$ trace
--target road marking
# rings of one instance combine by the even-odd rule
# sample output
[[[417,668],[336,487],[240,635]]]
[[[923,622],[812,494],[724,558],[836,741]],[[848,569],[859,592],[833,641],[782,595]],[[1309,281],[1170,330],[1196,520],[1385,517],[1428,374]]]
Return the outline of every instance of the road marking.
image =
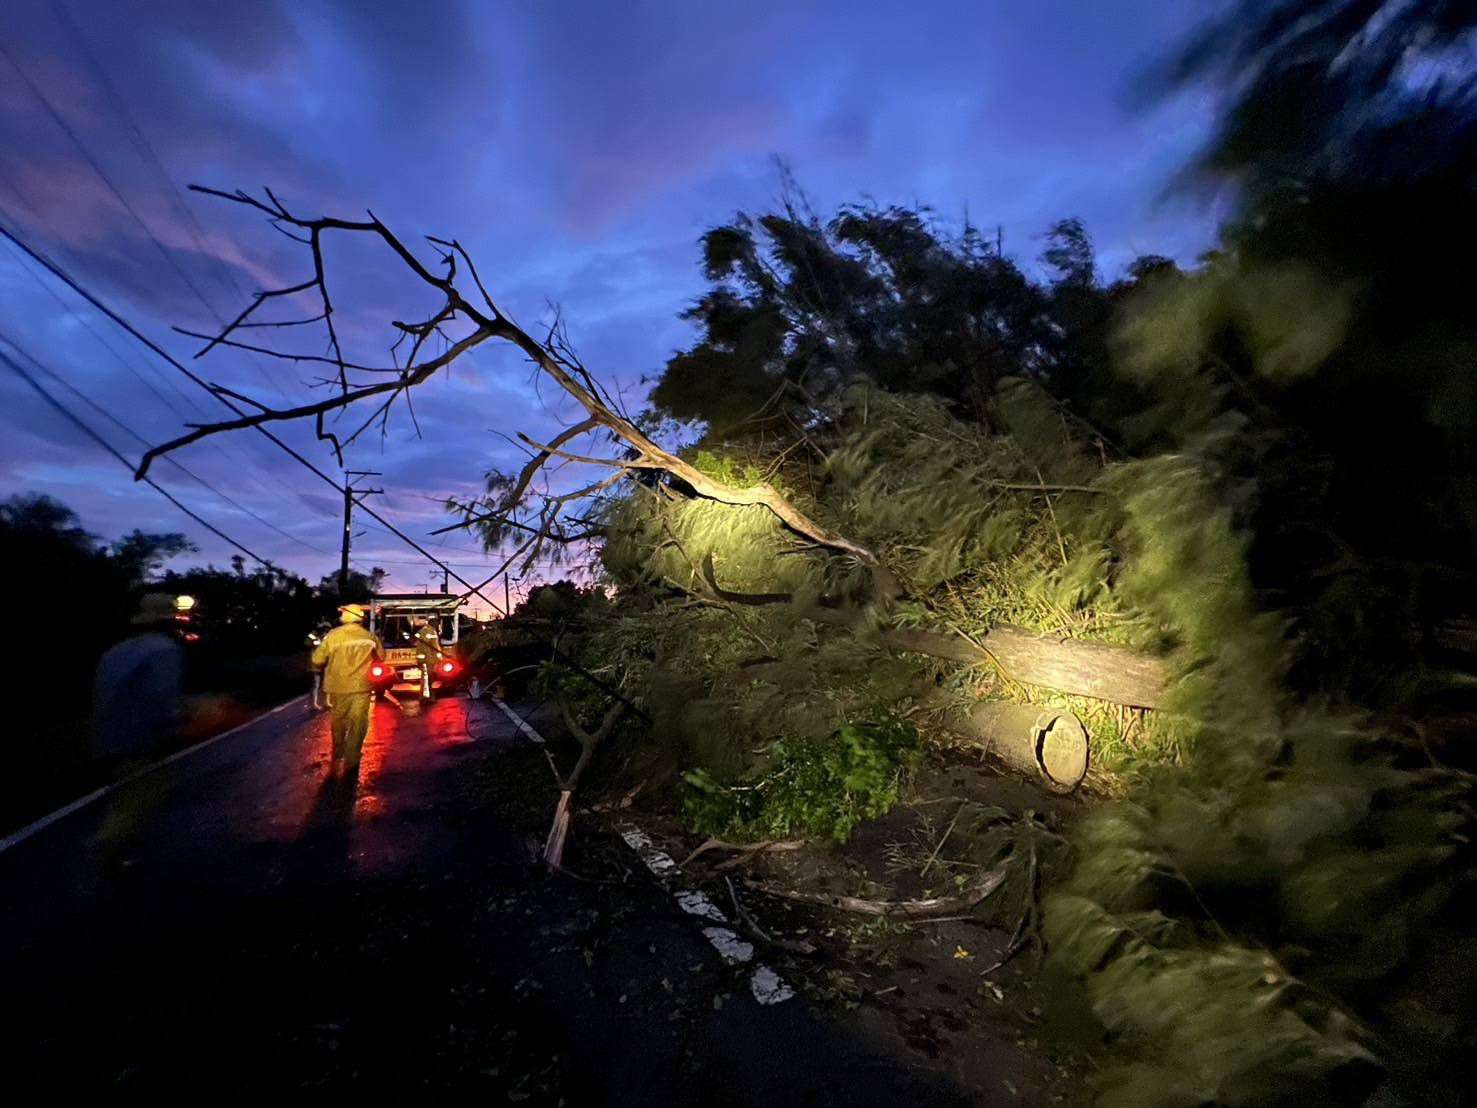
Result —
[[[517,729],[537,745],[545,745],[545,738],[517,713],[510,708],[503,700],[495,697],[490,697],[497,706],[514,724]]]
[[[728,920],[703,892],[695,890],[687,890],[676,893],[676,899],[680,907],[689,914],[702,917],[717,923],[727,924]]]
[[[746,964],[752,960],[754,953],[753,945],[742,939],[733,931],[725,927],[702,928],[702,932],[727,964]]]
[[[37,820],[0,841],[0,854],[54,823],[90,804],[110,791],[113,786],[104,786]]]
[[[761,964],[755,970],[751,978],[751,991],[760,1005],[774,1005],[790,999],[795,995],[793,989],[774,971],[770,967]]]
[[[634,851],[638,854],[653,873],[664,878],[680,873],[680,869],[672,858],[656,846],[645,832],[632,825],[627,825],[619,831],[621,836]],[[713,911],[720,912],[714,905]]]
[[[0,854],[8,850],[62,819],[86,807],[111,792],[176,761],[205,749],[305,699],[307,694],[300,694],[273,708],[216,736],[185,748],[146,766],[117,781],[104,786],[38,819],[8,836],[0,840]]]
[[[707,895],[695,889],[678,889],[673,893],[677,904],[686,913],[714,925],[702,927],[702,932],[724,961],[731,966],[752,963],[755,951],[753,945],[740,937],[730,928],[727,916]],[[633,825],[626,825],[618,829],[621,836],[656,876],[664,881],[680,876],[680,868],[667,853],[656,846],[645,832]],[[750,978],[751,992],[760,1005],[774,1005],[793,998],[794,992],[773,969],[761,963],[756,965]]]
[[[729,965],[750,964],[755,953],[753,945],[742,939],[727,926],[730,921],[720,908],[700,890],[679,888],[672,893],[682,912],[710,923],[701,931],[724,961]],[[621,837],[636,852],[652,873],[665,882],[681,876],[681,869],[670,856],[655,845],[648,835],[638,827],[629,824],[618,828]],[[763,1005],[779,1004],[794,997],[794,991],[769,967],[758,963],[751,976],[751,990],[757,1002]],[[493,701],[521,732],[536,744],[545,745],[544,737],[500,698],[492,697]]]

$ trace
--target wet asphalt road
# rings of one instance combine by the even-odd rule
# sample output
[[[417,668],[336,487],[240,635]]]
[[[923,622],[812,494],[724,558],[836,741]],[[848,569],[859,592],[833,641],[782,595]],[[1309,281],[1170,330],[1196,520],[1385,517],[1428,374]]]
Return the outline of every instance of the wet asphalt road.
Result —
[[[748,994],[746,974],[724,966],[693,923],[613,836],[579,823],[569,861],[588,879],[548,878],[531,861],[529,846],[546,826],[553,795],[546,764],[496,708],[455,698],[407,716],[377,705],[356,792],[326,787],[328,720],[298,703],[124,787],[0,855],[0,1057],[10,1086],[60,1093],[116,1090],[235,1097],[289,1089],[475,1091],[498,1102],[568,1104],[948,1104],[962,1099],[932,1074],[908,1070],[812,1014],[801,1000],[762,1008]]]

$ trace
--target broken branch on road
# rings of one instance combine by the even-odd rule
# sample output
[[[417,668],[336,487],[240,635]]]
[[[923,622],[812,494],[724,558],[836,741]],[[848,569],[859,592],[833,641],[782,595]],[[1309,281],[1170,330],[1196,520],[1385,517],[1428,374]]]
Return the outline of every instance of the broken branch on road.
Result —
[[[973,908],[1000,888],[1007,876],[1008,866],[1002,865],[990,871],[979,881],[959,896],[897,901],[876,900],[850,896],[806,892],[782,887],[768,882],[747,881],[748,886],[763,894],[782,899],[817,905],[843,911],[893,919],[921,919],[958,912]]]

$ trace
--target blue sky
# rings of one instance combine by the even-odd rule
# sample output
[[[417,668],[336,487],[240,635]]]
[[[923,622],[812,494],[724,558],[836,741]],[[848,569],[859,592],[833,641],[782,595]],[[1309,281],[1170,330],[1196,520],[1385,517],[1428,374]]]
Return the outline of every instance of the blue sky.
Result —
[[[771,204],[779,192],[773,157],[785,157],[820,212],[857,198],[932,205],[941,215],[1002,227],[1006,252],[1030,260],[1051,221],[1077,215],[1088,224],[1108,276],[1144,251],[1190,260],[1211,242],[1216,213],[1204,199],[1165,199],[1167,185],[1204,138],[1214,105],[1193,96],[1148,106],[1130,102],[1131,80],[1210,9],[1184,0],[1018,0],[742,4],[337,0],[12,0],[0,8],[0,215],[182,358],[194,351],[170,326],[208,330],[260,286],[291,283],[307,273],[300,251],[247,213],[184,191],[185,183],[273,190],[303,213],[355,216],[368,207],[409,239],[430,233],[463,240],[500,301],[527,325],[560,304],[576,347],[592,370],[631,391],[692,336],[677,314],[701,289],[695,240],[712,223]],[[513,355],[486,347],[416,395],[421,438],[404,418],[353,448],[349,465],[384,471],[381,508],[417,537],[446,521],[438,501],[474,490],[484,469],[516,459],[501,433],[546,434],[566,412]],[[126,455],[177,433],[215,403],[52,282],[0,248],[0,329],[106,410],[106,417],[49,383]],[[259,553],[314,580],[336,568],[339,525],[333,492],[250,432],[189,447],[178,460],[242,507],[224,502],[172,466],[155,475],[186,503]],[[0,380],[0,492],[45,491],[77,509],[90,529],[108,538],[134,527],[185,531],[217,565],[232,552],[74,432],[8,372]],[[339,247],[328,256],[351,345],[366,357],[387,345],[385,319],[409,317],[406,288],[372,251]],[[275,402],[315,395],[295,367],[224,354],[194,364],[207,376]],[[430,571],[393,538],[371,529],[356,541],[356,565],[382,564],[407,589],[427,584]],[[469,578],[488,561],[463,537],[446,556]],[[282,434],[330,469],[333,455],[301,428]]]

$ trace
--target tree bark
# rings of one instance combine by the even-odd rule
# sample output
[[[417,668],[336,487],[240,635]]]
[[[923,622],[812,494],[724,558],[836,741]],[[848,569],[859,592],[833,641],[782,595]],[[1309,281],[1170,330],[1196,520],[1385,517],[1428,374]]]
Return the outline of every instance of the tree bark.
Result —
[[[1061,709],[990,701],[973,706],[961,725],[962,729],[1013,768],[1040,781],[1048,790],[1061,793],[1072,792],[1086,776],[1090,761],[1089,740],[1086,730],[1074,714]]]
[[[1140,708],[1155,708],[1163,694],[1166,676],[1162,660],[1124,647],[1033,633],[1006,626],[991,629],[979,644],[960,634],[919,629],[887,628],[881,632],[882,642],[895,649],[974,665],[994,663],[1013,680]],[[781,593],[750,594],[724,589],[718,584],[711,553],[702,562],[703,596],[719,602],[755,606],[793,603],[792,595]],[[854,626],[858,614],[824,598],[804,614],[815,621],[837,626]]]
[[[749,882],[750,887],[769,895],[784,899],[819,905],[843,911],[895,919],[923,919],[971,909],[994,892],[1004,883],[1008,868],[1003,865],[988,872],[961,896],[902,901],[885,901],[789,889],[765,882]]]
[[[1032,633],[1003,625],[990,630],[978,645],[961,636],[921,630],[893,629],[882,632],[883,641],[895,648],[975,665],[991,662],[1016,681],[1135,707],[1155,708],[1162,698],[1167,677],[1162,660],[1124,647]]]

